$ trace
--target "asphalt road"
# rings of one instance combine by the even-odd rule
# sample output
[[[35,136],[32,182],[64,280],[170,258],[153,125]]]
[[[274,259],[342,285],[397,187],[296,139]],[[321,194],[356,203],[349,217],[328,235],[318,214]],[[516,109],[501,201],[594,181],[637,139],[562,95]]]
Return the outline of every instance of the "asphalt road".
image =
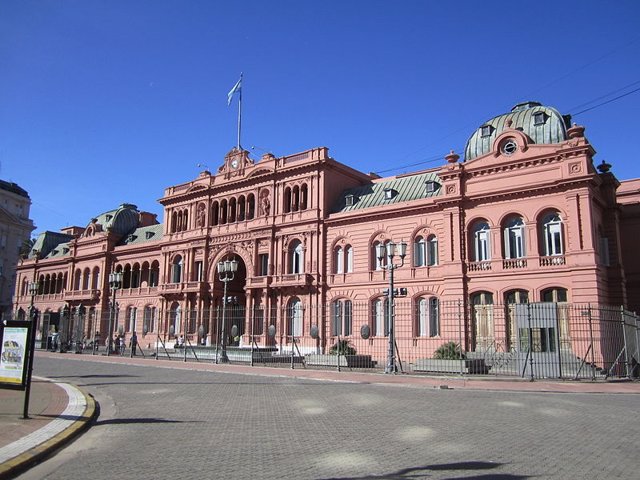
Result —
[[[81,360],[62,357],[36,362],[35,374],[75,384],[94,396],[100,405],[100,415],[93,427],[53,458],[22,475],[19,479],[154,479],[398,479],[442,478],[506,479],[545,478],[589,479],[638,478],[638,442],[640,438],[640,396],[623,394],[576,394],[493,392],[334,382],[160,368],[152,362],[142,366],[93,362],[88,355]]]

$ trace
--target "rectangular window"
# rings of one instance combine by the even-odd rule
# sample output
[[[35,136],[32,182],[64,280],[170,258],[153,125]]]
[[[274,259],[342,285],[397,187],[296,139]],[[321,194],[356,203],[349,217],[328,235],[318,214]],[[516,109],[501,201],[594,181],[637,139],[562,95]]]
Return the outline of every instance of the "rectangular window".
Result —
[[[261,276],[267,276],[268,274],[268,258],[269,258],[268,254],[264,253],[263,254],[259,254],[259,268],[258,275]]]
[[[195,264],[195,273],[194,271],[195,276],[194,280],[199,282],[203,281],[203,262],[201,261],[196,261]]]

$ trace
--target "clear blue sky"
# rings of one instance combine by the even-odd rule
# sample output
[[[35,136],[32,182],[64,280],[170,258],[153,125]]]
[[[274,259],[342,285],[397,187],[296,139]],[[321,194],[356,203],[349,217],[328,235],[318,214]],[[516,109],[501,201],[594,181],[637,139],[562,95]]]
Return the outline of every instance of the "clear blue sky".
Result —
[[[61,0],[0,0],[0,178],[20,184],[32,197],[31,216],[39,232],[71,225],[87,226],[91,218],[126,201],[163,216],[158,200],[166,187],[195,179],[204,164],[215,172],[236,141],[237,104],[227,107],[227,93],[244,71],[242,144],[258,159],[265,150],[280,156],[326,145],[334,158],[357,169],[389,175],[441,165],[450,148],[461,153],[470,134],[486,120],[525,100],[535,100],[572,114],[622,95],[628,95],[575,117],[598,152],[596,162],[606,159],[619,179],[640,178],[638,147],[640,106],[640,86],[640,1],[392,1],[364,0],[353,1]]]

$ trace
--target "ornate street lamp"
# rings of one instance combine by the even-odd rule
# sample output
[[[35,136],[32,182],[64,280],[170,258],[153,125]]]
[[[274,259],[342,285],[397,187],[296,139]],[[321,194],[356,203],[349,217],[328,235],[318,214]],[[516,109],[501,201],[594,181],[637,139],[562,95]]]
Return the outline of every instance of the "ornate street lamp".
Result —
[[[81,345],[84,328],[84,316],[86,312],[86,308],[80,303],[76,308],[76,317],[73,328],[72,339],[72,345],[74,353],[82,353],[82,345]]]
[[[108,335],[107,346],[107,356],[109,356],[112,351],[112,338],[113,334],[112,330],[115,323],[117,311],[116,295],[116,291],[122,288],[122,282],[123,276],[122,272],[113,272],[109,274],[109,287],[112,292],[110,307],[109,323],[107,335]]]
[[[35,317],[35,310],[34,306],[35,298],[38,292],[39,284],[36,282],[29,282],[28,286],[28,290],[30,297],[31,295],[30,308],[29,306],[30,311],[30,315],[34,321]]]
[[[218,262],[217,267],[219,280],[224,283],[223,294],[222,317],[222,350],[219,358],[216,358],[216,362],[223,363],[228,363],[229,361],[226,350],[226,316],[227,292],[228,282],[233,280],[238,268],[238,261],[234,259],[232,260],[226,260]]]
[[[60,313],[60,322],[58,335],[59,353],[66,353],[66,347],[68,336],[69,319],[70,313],[70,308],[69,304],[65,303]]]
[[[388,310],[387,314],[389,323],[387,364],[385,367],[385,373],[397,373],[397,368],[395,358],[394,316],[394,270],[404,265],[404,261],[406,256],[407,245],[403,240],[398,245],[391,241],[385,245],[380,242],[377,246],[377,258],[383,268],[387,269],[389,273],[388,306]],[[394,264],[393,260],[396,253],[400,258],[400,264]]]

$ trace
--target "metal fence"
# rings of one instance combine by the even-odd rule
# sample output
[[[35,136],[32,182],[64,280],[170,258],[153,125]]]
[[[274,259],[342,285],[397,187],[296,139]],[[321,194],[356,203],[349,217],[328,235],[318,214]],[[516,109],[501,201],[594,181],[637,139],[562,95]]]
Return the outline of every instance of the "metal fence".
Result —
[[[235,304],[210,310],[148,312],[131,319],[122,311],[111,317],[113,334],[126,337],[137,329],[139,344],[145,355],[203,361],[220,361],[222,352],[229,361],[261,365],[309,368],[388,370],[392,351],[393,371],[409,373],[514,376],[530,378],[601,379],[638,376],[640,359],[639,324],[637,316],[618,307],[561,303],[487,304],[466,304],[462,302],[439,302],[434,298],[417,300],[397,299],[390,310],[385,300],[363,304],[342,300],[325,305],[308,306],[296,301],[286,308],[267,309],[260,307],[249,310]],[[75,350],[90,346],[93,353],[104,351],[109,312],[88,311],[81,315],[75,312],[57,318],[60,344]],[[48,322],[41,319],[42,348],[53,348]],[[391,326],[394,342],[389,340]]]

